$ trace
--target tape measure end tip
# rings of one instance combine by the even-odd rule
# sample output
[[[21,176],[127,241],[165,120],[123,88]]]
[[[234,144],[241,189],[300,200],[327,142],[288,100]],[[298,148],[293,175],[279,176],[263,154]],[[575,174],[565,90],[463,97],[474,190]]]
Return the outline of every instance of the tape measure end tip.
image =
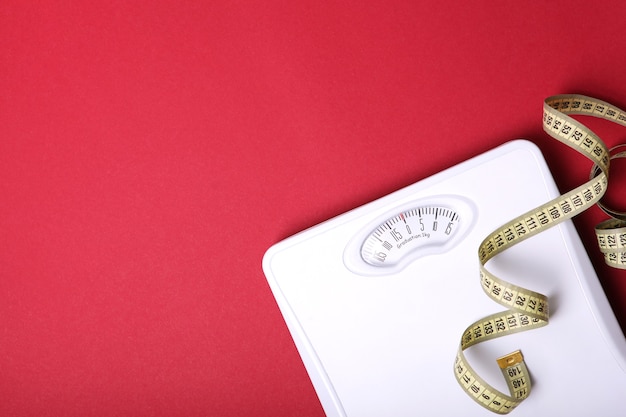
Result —
[[[520,350],[518,350],[501,357],[496,360],[498,364],[501,369],[505,369],[509,367],[517,364],[523,362],[523,356]]]

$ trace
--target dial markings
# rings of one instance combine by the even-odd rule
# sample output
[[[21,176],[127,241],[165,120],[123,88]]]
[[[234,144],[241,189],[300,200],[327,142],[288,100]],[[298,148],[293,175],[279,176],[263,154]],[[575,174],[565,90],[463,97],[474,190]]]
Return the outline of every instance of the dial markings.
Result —
[[[428,205],[408,209],[391,216],[382,222],[365,240],[361,248],[361,257],[367,263],[373,266],[393,266],[403,261],[406,257],[411,257],[422,248],[444,245],[454,234],[458,228],[460,218],[457,212],[447,207],[436,205]],[[440,223],[447,227],[439,227]]]

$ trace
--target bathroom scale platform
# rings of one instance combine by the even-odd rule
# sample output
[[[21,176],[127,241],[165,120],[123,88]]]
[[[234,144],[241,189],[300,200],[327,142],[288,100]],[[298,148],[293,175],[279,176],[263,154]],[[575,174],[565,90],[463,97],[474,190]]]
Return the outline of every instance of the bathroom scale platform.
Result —
[[[414,184],[306,230],[272,246],[263,257],[263,270],[327,416],[335,417],[426,416],[490,416],[495,414],[474,402],[458,384],[452,367],[464,329],[474,321],[505,309],[484,295],[479,278],[478,246],[490,232],[514,218],[560,195],[539,148],[527,140],[515,140]],[[549,296],[551,314],[548,326],[491,340],[466,349],[465,357],[482,378],[504,393],[508,391],[495,359],[519,349],[523,353],[533,385],[530,397],[509,414],[513,416],[623,416],[623,398],[626,393],[626,341],[571,220],[566,221],[518,244],[490,260],[485,267],[503,280]]]

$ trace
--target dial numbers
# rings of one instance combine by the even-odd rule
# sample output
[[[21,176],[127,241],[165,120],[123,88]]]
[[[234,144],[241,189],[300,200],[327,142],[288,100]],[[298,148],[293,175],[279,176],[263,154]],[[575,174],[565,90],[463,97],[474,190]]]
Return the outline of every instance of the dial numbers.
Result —
[[[426,205],[405,210],[385,220],[373,231],[368,235],[361,248],[361,258],[370,265],[378,267],[383,266],[395,266],[405,258],[420,248],[443,245],[453,236],[459,227],[460,216],[455,210],[441,205]]]

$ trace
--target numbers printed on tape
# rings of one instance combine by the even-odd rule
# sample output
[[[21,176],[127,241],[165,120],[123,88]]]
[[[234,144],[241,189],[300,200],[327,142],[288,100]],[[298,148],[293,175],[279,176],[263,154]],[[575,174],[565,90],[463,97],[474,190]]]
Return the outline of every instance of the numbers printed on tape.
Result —
[[[596,225],[596,234],[598,241],[599,248],[604,255],[606,263],[609,265],[617,268],[626,269],[626,224],[624,221],[616,219],[611,219]]]
[[[599,246],[607,264],[613,267],[626,269],[626,214],[606,207],[601,200],[607,189],[610,161],[615,158],[626,157],[626,150],[613,155],[600,138],[580,122],[567,115],[574,114],[598,117],[626,126],[626,112],[606,102],[582,95],[560,95],[545,99],[543,111],[543,128],[546,133],[589,158],[594,163],[589,181],[573,190],[512,220],[494,231],[479,244],[480,283],[486,295],[507,309],[483,318],[469,325],[463,333],[454,364],[455,375],[462,389],[479,404],[491,411],[501,414],[507,414],[517,407],[531,393],[531,380],[520,350],[497,359],[509,389],[509,394],[502,393],[485,381],[472,369],[463,353],[465,349],[482,342],[514,333],[533,329],[547,325],[549,317],[549,299],[544,295],[507,282],[489,272],[485,265],[495,256],[516,244],[568,219],[596,204],[612,218],[598,225],[596,231]]]

